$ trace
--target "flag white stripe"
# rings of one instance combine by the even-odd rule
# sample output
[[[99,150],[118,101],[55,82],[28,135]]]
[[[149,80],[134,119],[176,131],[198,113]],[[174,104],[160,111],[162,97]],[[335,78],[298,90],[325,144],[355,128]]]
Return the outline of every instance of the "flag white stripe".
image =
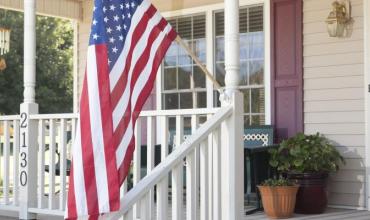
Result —
[[[148,9],[151,5],[150,1],[144,0],[138,7],[135,12],[131,20],[131,25],[127,34],[123,49],[118,59],[116,59],[122,61],[126,60],[129,49],[130,49],[133,37],[132,35],[138,24],[141,21],[144,14]],[[123,71],[126,64],[126,62],[116,62],[110,73],[110,90],[112,91],[117,83]]]
[[[133,73],[133,71],[139,59],[142,55],[147,47],[147,45],[150,34],[153,30],[158,24],[162,18],[158,11],[150,20],[149,19],[148,25],[145,31],[141,36],[141,37],[133,51],[133,55],[132,57],[130,69],[128,75],[129,76],[125,90],[113,112],[113,129],[115,130],[117,127],[125,112],[126,112],[129,99],[128,97],[130,92],[131,86],[130,88],[130,83]]]
[[[99,86],[96,57],[95,46],[89,46],[87,54],[88,54],[87,77],[90,118],[91,132],[92,138],[91,138],[93,149],[96,184],[99,208],[100,213],[110,212],[108,186],[107,179],[107,175],[105,155],[104,140],[102,126]]]
[[[74,190],[75,198],[76,210],[78,215],[87,215],[88,213],[87,202],[85,191],[85,184],[84,177],[83,162],[81,146],[81,131],[80,120],[78,120],[76,134],[74,144],[72,148],[73,158],[73,164],[72,162],[73,167],[73,171],[74,179],[73,177],[74,183]]]
[[[139,79],[134,86],[133,95],[131,101],[132,110],[136,105],[137,99],[142,89],[146,84],[152,70],[152,67],[154,59],[158,49],[166,35],[168,34],[171,29],[171,25],[167,25],[164,31],[161,32],[154,42],[151,48],[150,52],[150,56],[148,60],[148,62],[141,74]],[[117,167],[121,167],[120,166],[124,159],[124,156],[126,153],[129,142],[129,141],[126,140],[130,140],[133,135],[133,123],[132,118],[131,116],[129,124],[122,140],[119,145],[118,150],[117,148],[116,155]]]

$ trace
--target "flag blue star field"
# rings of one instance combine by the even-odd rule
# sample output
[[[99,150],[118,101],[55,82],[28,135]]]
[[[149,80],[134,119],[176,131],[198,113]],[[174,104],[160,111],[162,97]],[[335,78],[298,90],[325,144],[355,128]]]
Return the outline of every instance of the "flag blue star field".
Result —
[[[177,35],[174,30],[149,1],[145,0],[96,0],[93,12],[92,25],[87,54],[87,63],[80,103],[80,110],[75,139],[73,144],[72,153],[73,158],[69,186],[68,198],[65,217],[69,219],[75,219],[81,216],[97,217],[101,214],[119,210],[120,205],[119,188],[127,176],[135,147],[134,127],[141,110],[153,87],[158,68],[167,50]]]

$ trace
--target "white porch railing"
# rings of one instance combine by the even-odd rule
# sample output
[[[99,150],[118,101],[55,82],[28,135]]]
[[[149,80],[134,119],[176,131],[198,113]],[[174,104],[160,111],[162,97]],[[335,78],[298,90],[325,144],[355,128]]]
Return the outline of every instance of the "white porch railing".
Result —
[[[125,215],[127,219],[133,219],[128,216],[143,219],[167,219],[168,213],[172,213],[173,219],[183,219],[185,212],[187,219],[195,219],[200,216],[204,219],[219,219],[221,215],[221,171],[220,167],[221,151],[221,123],[233,113],[231,105],[220,109],[202,109],[151,111],[143,111],[137,121],[135,131],[137,147],[134,154],[131,173],[122,188],[122,199],[123,210],[119,213]],[[62,217],[64,213],[67,192],[70,156],[70,152],[76,127],[77,114],[59,114],[39,115],[30,115],[30,120],[37,122],[37,185],[33,190],[37,191],[37,205],[29,208],[28,212],[36,214],[43,214]],[[0,142],[1,146],[0,171],[2,176],[0,202],[0,210],[19,212],[19,193],[20,181],[24,181],[19,174],[19,169],[25,162],[19,152],[22,142],[20,135],[20,116],[0,116]],[[160,148],[160,158],[155,158],[156,146]],[[142,154],[142,145],[146,143],[146,156]],[[162,161],[159,165],[155,167],[155,159]],[[141,165],[142,160],[146,160],[146,166]]]

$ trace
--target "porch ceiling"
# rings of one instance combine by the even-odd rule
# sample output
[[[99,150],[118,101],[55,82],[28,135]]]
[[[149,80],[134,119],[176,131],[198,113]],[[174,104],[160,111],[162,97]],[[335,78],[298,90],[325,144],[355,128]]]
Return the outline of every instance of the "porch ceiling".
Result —
[[[71,19],[75,19],[79,20],[82,19],[82,5],[81,0],[36,0],[37,13],[48,16],[59,17]],[[0,0],[0,8],[2,8],[19,11],[23,11],[23,5],[24,0]]]

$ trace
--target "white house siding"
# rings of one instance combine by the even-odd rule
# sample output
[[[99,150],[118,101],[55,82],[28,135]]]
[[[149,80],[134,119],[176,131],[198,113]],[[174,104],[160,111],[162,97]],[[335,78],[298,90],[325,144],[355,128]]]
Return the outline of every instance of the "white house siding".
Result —
[[[67,0],[37,0],[36,3],[37,9],[37,13],[39,14],[59,17],[73,19],[80,19],[81,17],[81,3],[77,1]],[[23,6],[24,0],[0,0],[0,8],[4,8],[13,10],[22,11],[23,11]]]
[[[304,113],[305,133],[312,133],[320,132],[324,134],[336,144],[338,149],[346,159],[347,164],[341,168],[337,174],[332,175],[329,187],[330,196],[329,201],[331,205],[357,207],[365,207],[365,151],[364,72],[363,60],[364,56],[363,25],[363,0],[351,0],[352,5],[353,31],[351,37],[341,38],[330,38],[326,30],[325,20],[331,9],[332,0],[304,0],[303,13],[304,21],[303,36],[304,50]]]

